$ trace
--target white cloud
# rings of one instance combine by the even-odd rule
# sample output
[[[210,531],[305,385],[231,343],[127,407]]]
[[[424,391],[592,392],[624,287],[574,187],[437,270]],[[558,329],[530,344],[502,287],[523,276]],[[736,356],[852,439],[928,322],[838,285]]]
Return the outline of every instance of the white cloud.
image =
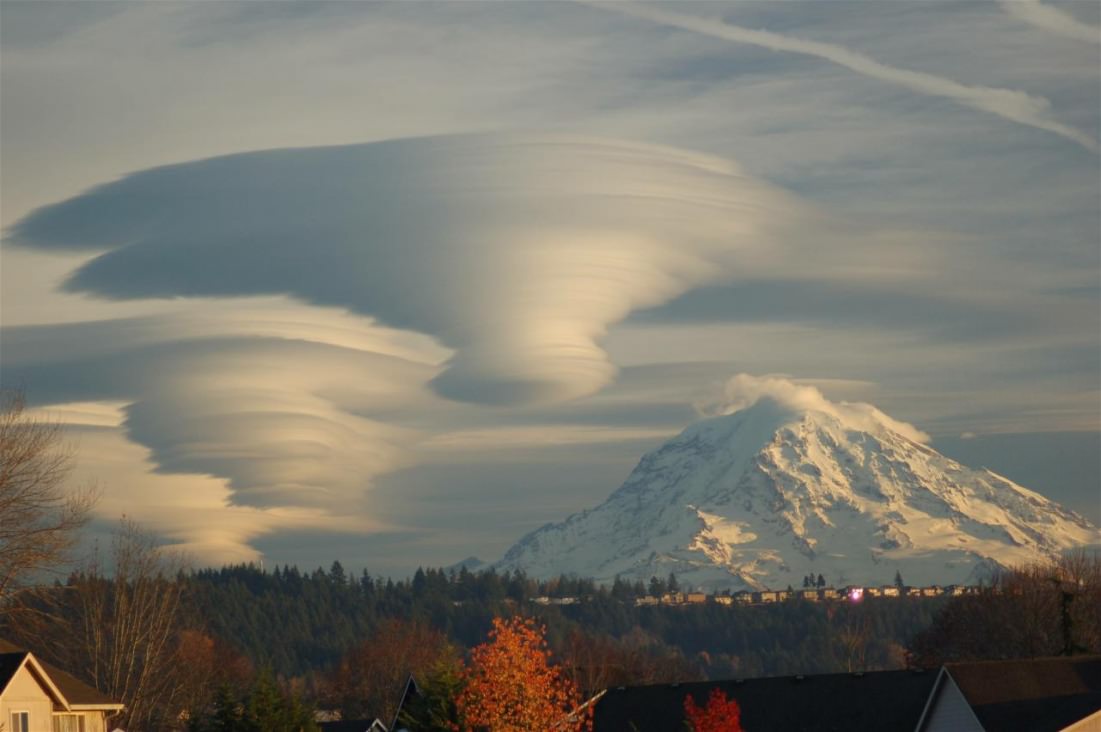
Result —
[[[123,514],[134,519],[189,555],[199,566],[259,560],[261,556],[252,543],[260,537],[287,530],[309,530],[356,533],[365,535],[394,529],[362,513],[331,511],[298,507],[262,508],[230,504],[232,493],[223,479],[209,476],[164,474],[158,471],[147,449],[128,440],[120,429],[70,425],[65,434],[78,447],[74,471],[70,479],[73,484],[91,483],[97,485],[100,496],[94,511],[104,526],[112,526]]]
[[[162,473],[216,476],[225,481],[227,502],[241,506],[306,508],[323,512],[363,511],[374,477],[410,464],[418,430],[391,424],[394,410],[411,409],[432,399],[424,385],[438,372],[439,347],[347,314],[301,306],[289,314],[273,301],[242,303],[230,314],[223,300],[219,309],[202,302],[189,312],[138,319],[4,329],[2,364],[5,384],[22,384],[45,415],[78,427],[119,428],[144,448]]]
[[[789,378],[774,375],[758,376],[742,373],[730,378],[726,383],[720,400],[706,408],[706,412],[712,414],[731,414],[752,406],[762,400],[770,400],[787,409],[798,412],[821,412],[850,422],[867,423],[871,429],[876,425],[884,425],[916,442],[925,443],[930,441],[929,435],[908,423],[893,419],[870,404],[857,402],[834,402],[829,400],[813,385],[799,383]]]
[[[528,239],[509,261],[500,242],[478,249],[488,288],[453,253],[429,251],[439,264],[421,293],[397,276],[399,299],[435,308],[465,287],[478,295],[437,331],[476,348],[454,349],[427,334],[387,328],[346,309],[369,290],[387,289],[386,275],[326,262],[294,183],[261,178],[253,190],[276,189],[273,219],[301,238],[303,280],[343,268],[344,293],[317,288],[338,307],[321,309],[295,297],[204,299],[174,297],[109,301],[53,288],[100,250],[70,254],[4,247],[0,288],[4,379],[21,373],[32,398],[84,402],[50,409],[89,427],[78,448],[107,492],[102,515],[137,514],[212,562],[255,558],[255,547],[287,547],[284,559],[303,562],[306,528],[314,556],[447,562],[582,507],[620,482],[644,447],[689,421],[700,391],[739,371],[859,378],[860,383],[813,382],[834,400],[871,401],[939,435],[1097,428],[1097,158],[1028,126],[1004,125],[964,104],[940,103],[838,65],[666,28],[575,4],[251,4],[123,5],[79,10],[18,3],[3,9],[3,223],[135,170],[227,153],[484,130],[556,130],[682,146],[736,158],[745,170],[798,191],[844,221],[909,229],[908,238],[864,232],[843,243],[789,197],[778,216],[763,208],[738,217],[749,228],[799,212],[774,248],[744,249],[714,267],[721,278],[755,279],[754,294],[768,290],[778,268],[789,286],[780,295],[731,301],[735,322],[613,323],[617,311],[707,279],[670,275],[667,260],[618,263],[614,241],[586,273],[562,262],[583,259],[591,219],[574,226],[561,262],[545,254],[555,245]],[[854,14],[808,2],[696,6],[751,28],[769,28],[859,51],[885,66],[1050,98],[1060,121],[1080,131],[1097,129],[1097,46],[1060,40],[1009,19],[996,4],[861,4]],[[511,190],[537,195],[533,181],[498,167],[501,192],[452,190],[439,197],[416,198],[413,215],[481,232],[521,233],[525,225],[492,217],[523,212]],[[624,371],[591,399],[490,409],[440,400],[424,387],[451,358],[470,386],[478,373],[500,383],[525,373],[520,396],[558,400]],[[563,170],[545,165],[557,221],[606,205],[620,249],[633,255],[645,249],[647,207],[608,198],[574,207]],[[402,548],[331,539],[332,530],[379,531],[381,518],[414,527]],[[617,270],[630,281],[608,279],[609,303],[578,301],[592,318],[572,316],[562,283],[576,271],[588,292]],[[510,324],[479,317],[495,302],[516,310],[511,335],[490,341],[450,323]],[[278,451],[305,446],[324,458],[281,467]],[[539,343],[579,346],[575,362],[541,356]],[[401,359],[403,375],[377,374],[373,353]],[[74,322],[77,326],[18,335],[9,326]],[[484,201],[464,217],[436,204]],[[129,407],[135,416],[132,444],[118,426]],[[280,264],[258,255],[250,273]],[[606,168],[594,164],[582,178],[600,180]],[[562,308],[566,322],[533,314]],[[369,187],[356,204],[373,213]],[[442,165],[444,183],[463,171]],[[99,325],[88,321],[143,316]]]
[[[65,284],[68,290],[117,299],[192,296],[289,295],[315,304],[348,308],[396,327],[430,334],[455,352],[434,384],[439,394],[461,401],[508,404],[567,400],[594,393],[614,379],[615,368],[599,345],[608,328],[636,309],[659,304],[703,283],[760,275],[781,266],[791,273],[828,277],[850,261],[843,247],[868,247],[870,239],[840,238],[824,216],[782,191],[746,175],[728,161],[670,148],[554,135],[479,135],[413,139],[353,146],[270,151],[217,158],[144,171],[35,212],[12,227],[14,242],[45,251],[107,250],[80,267]],[[914,256],[900,249],[878,259],[873,270],[884,274],[894,257],[903,256],[910,271]],[[788,255],[811,234],[817,243],[794,260]]]
[[[1060,122],[1050,115],[1050,103],[1045,99],[1016,90],[963,84],[941,76],[894,67],[842,46],[796,38],[772,32],[741,27],[711,19],[669,12],[642,3],[590,3],[597,7],[725,40],[821,58],[863,75],[901,86],[922,94],[951,99],[966,106],[993,114],[1011,121],[1052,132],[1095,152],[1099,150],[1098,141],[1087,133]]]
[[[1043,3],[1038,0],[1002,0],[1001,5],[1005,12],[1018,19],[1037,27],[1065,37],[1088,42],[1101,43],[1101,28],[1080,21],[1070,14],[1051,5]]]

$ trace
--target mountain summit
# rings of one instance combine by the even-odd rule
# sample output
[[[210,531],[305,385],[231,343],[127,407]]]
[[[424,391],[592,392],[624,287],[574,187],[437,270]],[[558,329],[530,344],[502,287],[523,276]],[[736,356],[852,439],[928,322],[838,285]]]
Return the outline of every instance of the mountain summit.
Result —
[[[727,413],[692,424],[674,439],[643,457],[626,482],[601,505],[527,534],[495,565],[497,569],[522,569],[533,577],[547,578],[566,573],[610,582],[616,575],[632,580],[675,573],[685,586],[725,589],[800,586],[806,574],[822,575],[833,585],[890,583],[898,570],[909,584],[973,583],[997,568],[1054,557],[1068,548],[1099,543],[1101,533],[1084,518],[991,471],[967,468],[926,446],[928,436],[867,404],[830,402],[816,389],[780,379],[741,376],[732,379],[734,402]]]

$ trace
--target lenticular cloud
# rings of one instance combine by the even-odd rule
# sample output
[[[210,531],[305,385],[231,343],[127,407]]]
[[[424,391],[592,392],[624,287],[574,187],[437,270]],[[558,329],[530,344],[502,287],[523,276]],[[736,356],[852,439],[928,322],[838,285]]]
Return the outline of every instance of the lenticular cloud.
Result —
[[[783,192],[748,177],[728,162],[672,149],[610,141],[539,135],[480,135],[413,139],[348,146],[261,151],[141,171],[31,214],[10,231],[12,241],[30,248],[97,252],[65,283],[68,290],[116,299],[159,297],[285,294],[319,305],[343,307],[398,327],[430,334],[455,352],[433,384],[439,394],[455,400],[485,403],[521,403],[569,399],[592,393],[613,379],[616,371],[599,344],[608,327],[633,310],[662,303],[698,285],[764,273],[781,260],[796,231],[819,226],[807,208]]]

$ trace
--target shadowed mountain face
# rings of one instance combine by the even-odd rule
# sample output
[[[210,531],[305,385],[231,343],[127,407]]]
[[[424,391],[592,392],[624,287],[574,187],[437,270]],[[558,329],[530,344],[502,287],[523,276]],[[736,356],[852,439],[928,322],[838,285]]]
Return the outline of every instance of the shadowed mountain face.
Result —
[[[974,582],[996,568],[1053,557],[1068,548],[1097,543],[1101,535],[1086,519],[990,471],[970,469],[924,445],[925,435],[866,404],[830,403],[810,388],[801,397],[767,393],[737,412],[697,422],[662,447],[644,456],[623,486],[599,506],[533,532],[514,545],[496,566],[500,569],[521,569],[538,578],[573,573],[608,581],[616,577],[645,579],[674,572],[685,586],[722,589],[798,586],[807,574],[823,574],[832,584],[889,584],[899,570],[909,584]]]

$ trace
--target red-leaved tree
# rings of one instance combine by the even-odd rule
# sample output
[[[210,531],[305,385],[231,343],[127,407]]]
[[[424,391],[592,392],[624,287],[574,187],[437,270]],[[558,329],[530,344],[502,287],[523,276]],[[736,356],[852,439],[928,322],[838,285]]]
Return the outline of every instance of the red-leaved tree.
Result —
[[[576,685],[551,663],[543,628],[529,618],[514,617],[507,620],[495,617],[488,641],[472,649],[470,664],[464,674],[464,686],[455,703],[463,729],[491,732],[573,731],[590,729],[589,710],[577,711],[581,700]]]
[[[693,732],[743,732],[740,722],[740,708],[735,700],[727,698],[726,694],[720,689],[716,688],[711,691],[706,707],[698,707],[691,693],[684,698],[684,709],[687,720]]]

